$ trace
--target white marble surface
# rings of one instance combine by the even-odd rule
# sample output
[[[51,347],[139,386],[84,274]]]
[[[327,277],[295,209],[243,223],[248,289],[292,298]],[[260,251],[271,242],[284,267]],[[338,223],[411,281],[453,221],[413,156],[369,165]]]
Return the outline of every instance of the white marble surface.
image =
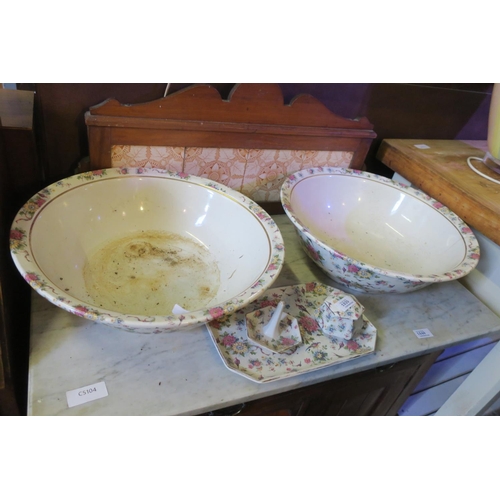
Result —
[[[356,295],[365,308],[365,313],[378,330],[376,350],[367,356],[298,376],[260,385],[228,370],[221,360],[206,328],[201,327],[191,331],[153,335],[130,333],[97,324],[70,314],[56,307],[33,292],[29,380],[28,413],[32,415],[187,415],[198,414],[380,366],[484,336],[498,336],[500,332],[500,319],[457,281],[432,285],[421,290],[405,294]],[[274,287],[319,280],[337,288],[303,253],[294,229],[285,215],[275,217],[282,231],[286,249],[285,265]],[[66,391],[78,388],[104,380],[108,391],[107,397],[70,408],[66,405]],[[412,330],[427,328],[435,335],[431,338],[418,339]]]

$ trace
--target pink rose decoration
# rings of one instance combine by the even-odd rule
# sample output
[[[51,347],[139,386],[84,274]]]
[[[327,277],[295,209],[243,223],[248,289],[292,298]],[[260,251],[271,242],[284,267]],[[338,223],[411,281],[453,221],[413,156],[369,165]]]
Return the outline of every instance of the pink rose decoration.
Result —
[[[310,333],[318,330],[319,329],[319,325],[315,319],[309,316],[304,316],[299,319],[299,323],[306,331],[310,332]]]
[[[222,343],[224,346],[229,347],[233,345],[236,341],[238,339],[232,335],[227,335],[222,339]]]
[[[353,264],[352,264],[347,267],[348,271],[353,273],[357,273],[360,269],[359,267]]]
[[[260,304],[261,308],[270,307],[276,307],[277,305],[277,301],[269,300],[264,300],[260,302]]]
[[[76,307],[75,308],[75,314],[78,316],[83,317],[88,313],[88,309],[86,307],[82,306],[78,306]]]
[[[351,351],[355,351],[360,348],[360,346],[357,342],[353,340],[349,340],[346,344],[347,349]]]
[[[215,329],[220,330],[222,327],[222,323],[218,320],[214,320],[209,324]]]
[[[211,315],[213,319],[216,319],[224,315],[224,310],[220,307],[216,307],[209,310],[209,314]]]
[[[313,259],[313,260],[318,261],[320,260],[319,254],[317,252],[311,245],[307,245],[306,247],[310,255]]]
[[[10,233],[10,238],[16,240],[20,240],[23,238],[23,234],[18,230],[11,230]]]

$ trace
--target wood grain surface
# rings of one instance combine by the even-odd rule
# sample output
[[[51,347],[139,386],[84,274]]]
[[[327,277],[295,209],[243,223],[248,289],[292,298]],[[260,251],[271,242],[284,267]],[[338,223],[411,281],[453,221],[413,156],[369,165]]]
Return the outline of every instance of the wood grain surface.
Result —
[[[303,94],[296,97],[286,105],[279,84],[237,84],[230,93],[227,100],[223,99],[216,89],[208,85],[197,84],[157,100],[136,104],[122,104],[115,99],[109,99],[98,105],[90,107],[85,116],[88,134],[91,169],[111,167],[111,145],[158,145],[184,147],[236,148],[335,151],[348,151],[353,152],[350,168],[364,169],[364,161],[369,148],[376,135],[370,122],[365,118],[347,119],[337,115],[312,96]]]
[[[482,233],[500,246],[500,185],[485,179],[470,169],[467,163],[467,157],[484,158],[484,151],[463,141],[445,140],[387,139],[382,142],[376,157],[394,171],[400,174],[414,185],[452,210],[468,224]],[[473,161],[473,165],[480,171],[500,181],[500,176],[486,167],[479,161]],[[421,145],[429,146],[422,149]]]

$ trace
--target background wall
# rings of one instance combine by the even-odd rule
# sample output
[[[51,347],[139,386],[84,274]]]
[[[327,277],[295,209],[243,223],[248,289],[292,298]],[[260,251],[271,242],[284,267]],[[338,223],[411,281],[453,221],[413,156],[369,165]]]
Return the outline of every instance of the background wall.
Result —
[[[347,118],[365,116],[373,123],[377,138],[373,143],[366,160],[367,170],[389,176],[388,169],[375,159],[375,154],[383,138],[446,139],[486,139],[488,113],[491,96],[492,84],[337,84],[281,83],[285,104],[301,93],[312,94],[333,112]],[[153,100],[163,96],[167,83],[152,84],[18,84],[18,88],[36,90],[35,117],[39,149],[38,153],[45,184],[71,174],[80,160],[88,154],[87,132],[84,122],[84,114],[90,107],[112,97],[123,103],[131,104]],[[213,84],[225,100],[234,84]],[[169,94],[191,84],[178,83],[170,85]]]

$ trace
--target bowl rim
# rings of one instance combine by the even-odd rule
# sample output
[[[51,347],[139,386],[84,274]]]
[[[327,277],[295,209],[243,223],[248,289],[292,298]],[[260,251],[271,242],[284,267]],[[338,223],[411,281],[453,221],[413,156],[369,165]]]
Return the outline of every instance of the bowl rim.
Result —
[[[243,194],[218,182],[186,173],[149,167],[129,167],[100,169],[76,174],[53,183],[33,195],[18,211],[11,225],[10,234],[10,253],[17,269],[28,284],[39,294],[62,309],[81,317],[130,331],[158,333],[196,327],[235,311],[254,301],[272,285],[278,276],[284,264],[284,242],[280,231],[276,223],[267,212],[254,201]],[[252,285],[232,298],[207,308],[179,314],[145,316],[123,314],[103,308],[76,298],[49,279],[38,265],[34,253],[31,248],[31,231],[38,217],[51,202],[67,192],[102,180],[121,179],[125,177],[147,177],[191,183],[211,190],[230,199],[245,209],[252,215],[265,231],[269,240],[269,258],[261,273]]]
[[[302,170],[287,177],[281,187],[280,194],[281,201],[284,211],[294,225],[307,237],[316,243],[325,251],[344,260],[348,263],[366,269],[383,276],[416,282],[431,283],[450,281],[464,277],[477,266],[480,256],[479,244],[471,228],[456,214],[440,202],[431,197],[420,190],[377,174],[341,167],[315,167]],[[460,264],[453,269],[444,273],[423,275],[401,272],[377,266],[352,258],[341,252],[330,247],[312,234],[294,213],[291,203],[291,197],[294,189],[300,182],[319,175],[338,175],[355,178],[360,178],[395,188],[423,202],[449,221],[457,230],[464,242],[465,254]]]

